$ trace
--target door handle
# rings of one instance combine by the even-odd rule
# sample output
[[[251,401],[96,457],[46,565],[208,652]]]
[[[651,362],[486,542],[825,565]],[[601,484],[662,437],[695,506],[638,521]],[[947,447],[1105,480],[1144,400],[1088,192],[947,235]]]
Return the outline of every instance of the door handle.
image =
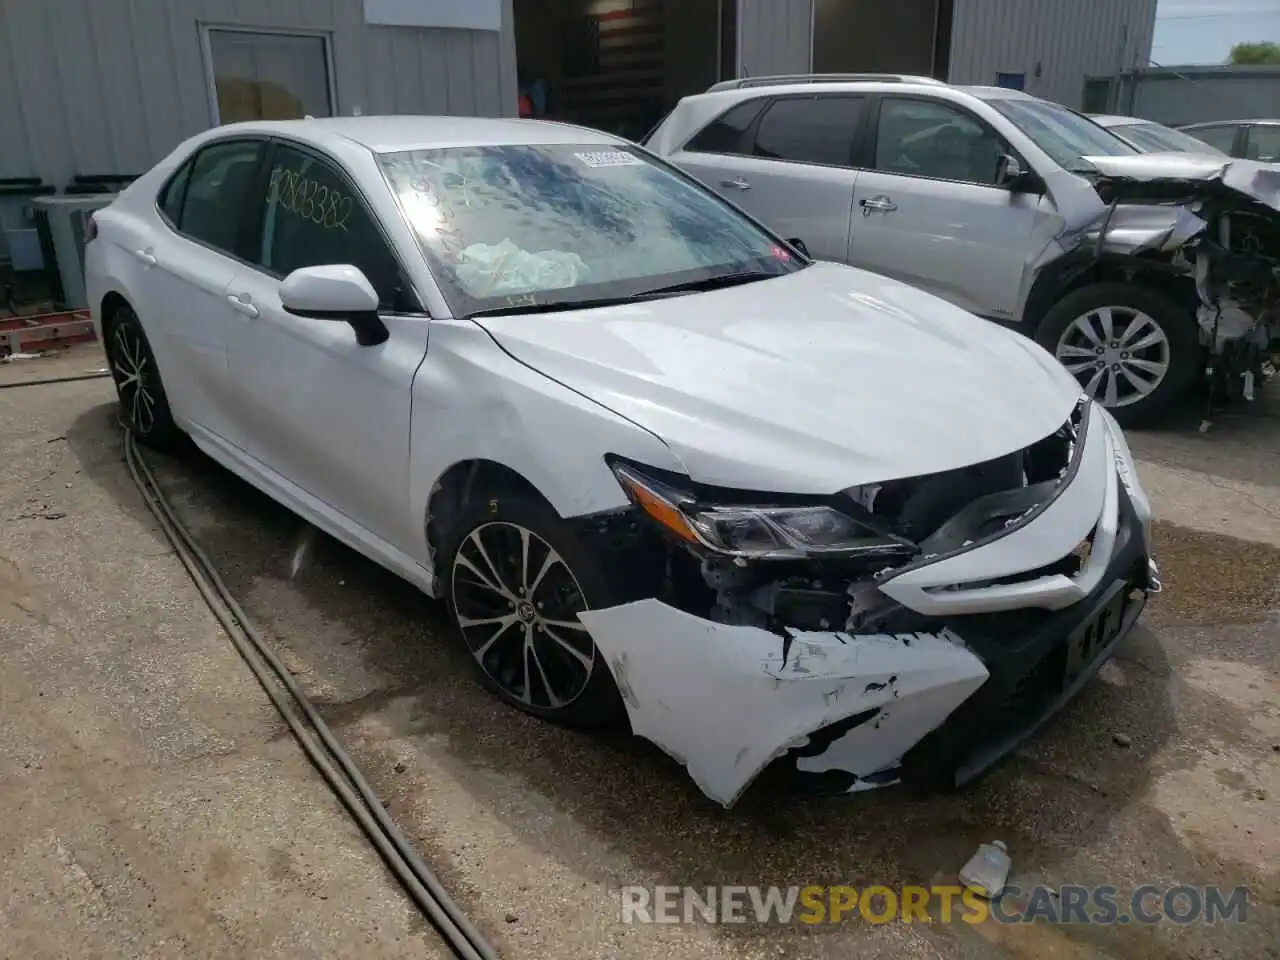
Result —
[[[864,199],[859,203],[863,208],[864,216],[869,216],[872,211],[890,212],[898,210],[897,204],[891,200],[888,196],[882,195],[877,197]]]
[[[253,318],[257,318],[261,315],[259,309],[253,304],[236,295],[229,295],[227,298],[234,309],[248,317]]]
[[[737,190],[744,191],[751,189],[751,184],[743,178],[739,177],[734,179],[721,181],[721,186]]]
[[[151,267],[157,264],[157,258],[148,250],[136,250],[134,253],[135,258],[146,267]]]

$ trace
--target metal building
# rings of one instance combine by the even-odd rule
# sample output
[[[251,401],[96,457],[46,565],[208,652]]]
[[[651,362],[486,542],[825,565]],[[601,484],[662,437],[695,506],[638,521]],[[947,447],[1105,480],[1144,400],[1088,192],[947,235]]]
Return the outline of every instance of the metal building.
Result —
[[[1123,73],[1148,63],[1157,0],[686,0],[0,0],[0,194],[21,188],[16,179],[36,178],[60,191],[78,178],[137,175],[187,136],[220,122],[262,116],[374,113],[532,114],[562,117],[639,137],[681,96],[729,76],[811,71],[890,71],[926,73],[964,83],[1005,84],[1079,107],[1086,77]]]
[[[1100,110],[1112,110],[1173,126],[1206,121],[1280,118],[1280,67],[1269,65],[1194,66],[1173,68],[1150,68],[1131,73],[1091,80],[1094,102],[1085,101],[1088,108]]]

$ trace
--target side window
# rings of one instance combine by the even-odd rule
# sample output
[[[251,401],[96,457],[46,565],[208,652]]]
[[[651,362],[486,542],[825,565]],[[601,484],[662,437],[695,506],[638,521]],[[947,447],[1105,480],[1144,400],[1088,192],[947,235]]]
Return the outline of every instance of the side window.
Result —
[[[842,96],[787,97],[774,101],[760,121],[754,146],[754,155],[765,158],[844,167],[852,166],[854,141],[866,104],[865,97]]]
[[[256,141],[233,141],[213,144],[201,150],[194,160],[182,203],[181,216],[177,221],[183,234],[223,251],[235,254],[243,217],[257,173],[264,145]]]
[[[1009,150],[997,135],[966,112],[943,102],[887,97],[882,102],[877,128],[874,166],[876,170],[900,175],[995,185],[999,158]]]
[[[1280,126],[1260,125],[1249,128],[1247,157],[1251,159],[1269,163],[1280,161]]]
[[[384,309],[405,309],[400,269],[371,215],[346,179],[327,162],[305,152],[281,144],[275,153],[268,183],[265,214],[263,218],[259,263],[270,272],[282,277],[301,267],[350,263],[362,270],[378,293]]]
[[[693,138],[684,149],[688,151],[715,154],[740,154],[749,152],[745,139],[748,130],[767,102],[763,97],[738,104],[713,121]]]
[[[1220,126],[1197,128],[1185,131],[1196,138],[1225,153],[1232,154],[1236,138],[1237,126]]]
[[[189,159],[170,179],[161,194],[158,201],[160,210],[175,228],[179,226],[181,218],[181,206],[190,177],[193,166],[193,162]]]

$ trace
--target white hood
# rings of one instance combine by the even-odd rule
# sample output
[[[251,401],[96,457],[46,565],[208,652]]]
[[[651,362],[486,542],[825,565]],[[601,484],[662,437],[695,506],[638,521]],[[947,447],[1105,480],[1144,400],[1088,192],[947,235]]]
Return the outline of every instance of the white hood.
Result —
[[[1034,443],[1063,425],[1082,389],[1051,355],[1033,342],[902,283],[843,265],[820,263],[789,276],[720,290],[603,309],[476,319],[514,357],[658,435],[684,463],[695,482],[761,491],[827,494],[855,485],[931,473],[985,461]]]

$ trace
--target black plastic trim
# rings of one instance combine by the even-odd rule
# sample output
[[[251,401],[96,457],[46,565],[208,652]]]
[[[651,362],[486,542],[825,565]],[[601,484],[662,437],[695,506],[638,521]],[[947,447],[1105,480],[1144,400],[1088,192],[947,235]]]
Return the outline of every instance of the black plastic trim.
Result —
[[[1121,488],[1117,548],[1098,587],[1089,596],[1063,610],[1046,614],[1043,620],[1025,632],[1010,637],[1008,625],[985,615],[950,618],[940,622],[961,637],[989,670],[989,679],[938,728],[913,747],[903,759],[903,781],[915,785],[960,787],[976,779],[1037,732],[1076,695],[1098,671],[1132,629],[1144,607],[1149,587],[1149,546],[1145,541],[1141,524],[1127,493]],[[1120,592],[1137,590],[1141,595],[1126,606],[1120,631],[1068,686],[1044,702],[1034,715],[1008,726],[1005,707],[1022,682],[1034,681],[1036,672],[1043,667]]]
[[[1082,411],[1072,458],[1063,477],[1055,481],[1047,481],[1032,487],[992,494],[972,502],[949,520],[937,531],[920,544],[921,557],[904,566],[893,568],[891,574],[878,581],[882,584],[891,582],[900,575],[961,555],[988,545],[1021,529],[1042,515],[1074,480],[1082,462],[1089,429],[1092,424],[1092,402],[1083,398],[1075,408]],[[1019,520],[984,538],[970,542],[964,541],[961,546],[939,552],[931,548],[944,544],[938,543],[954,536],[954,528],[974,515],[1009,508],[1024,499],[1035,500],[1031,494],[1049,487],[1053,488]]]

